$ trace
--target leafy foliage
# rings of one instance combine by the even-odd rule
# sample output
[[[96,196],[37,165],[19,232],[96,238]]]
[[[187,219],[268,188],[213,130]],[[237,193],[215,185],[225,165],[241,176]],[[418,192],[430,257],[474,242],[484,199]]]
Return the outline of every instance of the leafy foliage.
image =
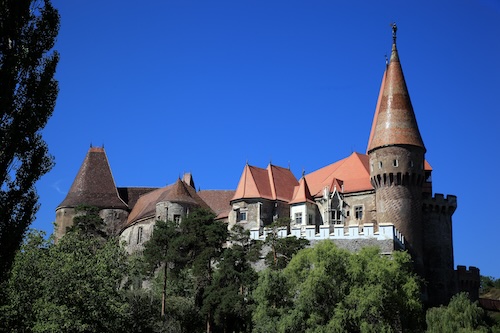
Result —
[[[490,331],[486,322],[486,313],[477,304],[470,301],[466,293],[461,293],[454,296],[451,300],[448,306],[442,306],[438,308],[432,308],[428,310],[426,315],[427,329],[427,333],[471,333],[490,332]]]
[[[162,315],[167,313],[168,302],[167,293],[168,286],[167,278],[170,271],[172,281],[182,276],[190,276],[192,295],[182,298],[188,303],[192,301],[197,311],[201,311],[205,289],[210,285],[214,269],[213,265],[221,257],[224,245],[227,239],[228,233],[226,224],[215,220],[213,213],[200,209],[194,209],[190,214],[183,218],[178,227],[173,221],[157,221],[152,237],[145,245],[144,255],[151,271],[163,266],[162,274],[163,278],[162,295]],[[207,325],[209,325],[211,316],[208,312],[206,316]],[[176,300],[180,302],[181,298]]]
[[[272,269],[284,269],[286,266],[297,252],[309,245],[309,241],[302,238],[299,239],[294,236],[288,237],[279,237],[279,230],[283,228],[289,228],[290,224],[290,218],[279,218],[278,220],[272,223],[269,227],[269,231],[265,243],[270,249],[265,258],[266,265]]]
[[[7,325],[4,329],[10,332],[120,332],[127,317],[128,306],[120,292],[120,285],[127,271],[127,261],[125,252],[114,239],[104,243],[94,238],[83,235],[79,232],[69,232],[57,244],[44,240],[40,233],[30,234],[22,250],[17,254],[11,277],[6,286],[7,301],[1,312]]]
[[[83,234],[88,236],[100,238],[105,239],[108,237],[104,229],[105,225],[103,219],[99,216],[100,208],[93,206],[84,205],[80,205],[75,208],[76,215],[73,219],[73,225],[67,229],[69,232],[77,230]]]
[[[251,328],[251,316],[253,305],[253,301],[251,295],[257,280],[257,274],[250,264],[256,259],[255,252],[259,247],[254,241],[250,240],[249,233],[239,226],[234,226],[231,231],[230,247],[224,249],[222,256],[214,272],[212,282],[205,290],[202,311],[206,315],[211,314],[213,321],[212,329],[215,331],[234,332],[249,332]]]
[[[0,180],[0,259],[0,282],[6,278],[16,252],[19,248],[26,230],[33,220],[38,208],[38,198],[34,185],[38,179],[52,168],[53,160],[43,139],[40,132],[46,124],[53,112],[58,91],[58,85],[54,76],[59,57],[57,52],[48,53],[54,45],[59,28],[59,15],[49,0],[0,0]]]
[[[494,289],[500,290],[500,279],[495,279],[494,277],[488,276],[481,276],[480,279],[480,293],[482,294],[486,294]]]
[[[283,271],[265,270],[260,277],[254,295],[257,306],[253,317],[256,332],[394,332],[405,330],[418,329],[422,308],[419,298],[419,281],[411,272],[410,256],[405,253],[397,252],[391,257],[381,255],[377,249],[371,248],[364,249],[355,254],[337,248],[332,242],[326,241],[297,253]]]

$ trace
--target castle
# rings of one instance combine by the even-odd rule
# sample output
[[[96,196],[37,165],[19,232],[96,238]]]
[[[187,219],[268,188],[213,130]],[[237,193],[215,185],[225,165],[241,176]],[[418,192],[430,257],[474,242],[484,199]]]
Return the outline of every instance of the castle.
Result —
[[[312,242],[329,239],[341,247],[355,251],[362,247],[373,245],[380,247],[383,254],[398,250],[407,250],[413,257],[416,270],[426,281],[426,293],[430,305],[445,304],[457,291],[466,289],[476,296],[479,285],[479,270],[475,268],[454,270],[452,231],[452,216],[457,206],[456,196],[450,195],[432,194],[432,168],[425,158],[426,147],[420,134],[403,73],[396,45],[396,29],[393,25],[393,40],[391,56],[384,72],[366,153],[356,153],[297,179],[289,169],[270,164],[265,169],[245,164],[236,190],[208,190],[196,191],[192,175],[188,173],[173,184],[160,188],[116,187],[104,149],[99,147],[91,147],[65,199],[56,209],[56,238],[63,237],[67,227],[72,225],[76,207],[83,205],[98,206],[109,234],[119,235],[126,243],[128,252],[139,250],[150,237],[156,220],[179,221],[195,207],[207,208],[214,212],[219,220],[225,221],[229,228],[237,224],[249,230],[253,239],[265,239],[268,225],[280,217],[290,217],[290,226],[281,228],[278,233],[283,237],[290,235],[306,238]]]

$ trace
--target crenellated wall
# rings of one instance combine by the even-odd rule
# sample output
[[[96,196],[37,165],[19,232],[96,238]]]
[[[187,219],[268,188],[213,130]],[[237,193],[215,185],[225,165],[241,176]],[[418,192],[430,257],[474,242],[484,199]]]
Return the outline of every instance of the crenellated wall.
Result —
[[[473,301],[479,300],[480,275],[480,271],[477,267],[471,266],[467,270],[466,266],[461,266],[457,266],[456,275],[458,286],[458,292],[466,292],[469,294],[469,298]]]
[[[368,246],[376,246],[380,247],[382,253],[390,253],[396,250],[405,250],[405,240],[403,235],[396,229],[394,225],[388,224],[380,224],[376,232],[373,224],[365,224],[364,226],[354,225],[349,226],[346,233],[344,225],[326,226],[320,226],[318,233],[314,225],[309,225],[301,227],[292,227],[288,234],[288,228],[284,227],[278,229],[278,237],[284,237],[293,236],[309,240],[313,244],[318,241],[327,240],[333,241],[340,247],[355,251],[357,251],[363,247]],[[260,240],[265,240],[272,230],[265,228],[263,234],[258,228],[249,230],[251,239]]]
[[[424,200],[423,205],[423,234],[425,277],[428,286],[427,293],[429,296],[429,305],[436,306],[447,303],[451,296],[455,294],[457,289],[456,280],[454,277],[454,261],[452,231],[452,216],[457,207],[457,198],[453,194],[446,197],[442,194],[435,194],[435,196]]]

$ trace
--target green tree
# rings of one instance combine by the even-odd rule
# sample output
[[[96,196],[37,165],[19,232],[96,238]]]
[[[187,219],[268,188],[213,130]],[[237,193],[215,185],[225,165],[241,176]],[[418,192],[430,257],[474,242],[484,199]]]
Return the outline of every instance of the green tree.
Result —
[[[86,205],[80,205],[75,208],[76,215],[73,218],[73,225],[66,230],[70,232],[76,230],[80,231],[84,235],[104,239],[109,238],[105,231],[105,224],[103,220],[99,214],[100,210],[98,207]]]
[[[165,325],[169,326],[180,320],[181,324],[180,330],[187,330],[182,318],[173,321],[167,317],[171,315],[169,302],[175,302],[184,306],[185,311],[178,314],[177,318],[181,317],[186,313],[190,312],[189,307],[191,303],[199,314],[203,306],[205,289],[211,284],[214,269],[223,252],[223,246],[228,238],[227,224],[215,220],[215,215],[207,210],[197,208],[193,210],[183,218],[178,226],[173,221],[157,221],[152,237],[145,245],[144,253],[145,259],[152,271],[160,267],[164,268],[161,273],[162,283],[163,314],[165,315]],[[180,280],[189,281],[189,286],[184,285],[184,290],[189,290],[189,295],[179,290],[173,291],[176,285],[181,285]],[[209,331],[213,320],[210,310],[206,315],[205,322]],[[193,317],[191,322],[198,322]],[[171,287],[172,293],[168,294]]]
[[[486,313],[475,303],[471,302],[466,293],[460,293],[453,297],[448,305],[429,309],[426,314],[427,330],[428,333],[470,333],[491,332],[486,323]]]
[[[205,290],[202,311],[205,315],[211,313],[213,318],[213,331],[222,332],[250,332],[251,328],[251,318],[253,301],[251,296],[257,280],[257,274],[250,264],[257,259],[256,253],[260,247],[256,242],[251,240],[249,232],[244,230],[239,226],[234,226],[230,232],[229,246],[224,249],[222,256],[214,272],[212,282]]]
[[[500,290],[500,279],[495,279],[494,277],[490,276],[481,276],[480,279],[480,292],[482,295],[487,293],[495,289]]]
[[[179,243],[180,231],[177,225],[172,221],[163,221],[159,220],[155,224],[151,239],[144,244],[144,249],[143,253],[150,275],[155,274],[158,268],[163,268],[162,298],[161,317],[165,316],[167,292],[167,286],[168,270],[170,263],[177,268],[181,266],[174,263],[181,263],[182,260],[179,251],[181,244]]]
[[[127,261],[125,252],[116,239],[103,242],[75,231],[67,233],[57,244],[44,240],[41,234],[30,234],[22,250],[17,253],[10,278],[5,285],[6,303],[0,311],[4,317],[2,323],[6,323],[5,332],[121,332],[125,329],[124,325],[129,317],[129,306],[120,290],[120,286],[127,272]]]
[[[25,241],[22,245],[20,250],[16,255],[12,267],[10,279],[0,284],[0,288],[4,293],[3,297],[4,304],[0,306],[0,332],[32,332],[32,329],[37,319],[35,311],[35,302],[43,296],[44,291],[41,287],[43,283],[45,271],[44,266],[49,259],[48,252],[51,243],[44,238],[45,233],[37,231],[27,232]]]
[[[357,253],[339,249],[331,241],[324,241],[311,248],[304,249],[297,253],[283,271],[264,271],[259,278],[259,283],[254,294],[257,307],[253,317],[256,332],[395,332],[416,330],[420,329],[420,322],[422,306],[420,302],[419,281],[412,272],[410,256],[406,253],[396,252],[389,256],[381,255],[377,248],[366,248]]]
[[[0,282],[6,278],[16,252],[19,248],[26,230],[33,220],[38,208],[38,197],[34,185],[38,179],[53,167],[53,158],[49,155],[47,146],[40,134],[53,112],[58,92],[58,85],[54,77],[59,56],[56,52],[48,52],[53,48],[59,28],[59,15],[49,0],[0,0],[0,176],[0,249]]]
[[[203,306],[205,289],[211,284],[214,270],[214,266],[219,260],[223,252],[223,247],[228,238],[228,232],[226,223],[215,220],[215,215],[207,210],[201,209],[195,209],[181,221],[180,226],[181,233],[178,239],[179,252],[185,260],[194,278],[195,284],[194,302],[196,307],[201,310]],[[212,332],[211,326],[213,323],[213,315],[209,310],[205,315],[206,328],[207,332]]]
[[[290,228],[290,218],[280,218],[271,224],[264,244],[270,248],[265,257],[265,264],[272,269],[281,269],[285,268],[295,254],[300,250],[308,246],[310,242],[307,240],[302,238],[298,238],[294,236],[283,237],[279,237],[279,230],[285,228]]]

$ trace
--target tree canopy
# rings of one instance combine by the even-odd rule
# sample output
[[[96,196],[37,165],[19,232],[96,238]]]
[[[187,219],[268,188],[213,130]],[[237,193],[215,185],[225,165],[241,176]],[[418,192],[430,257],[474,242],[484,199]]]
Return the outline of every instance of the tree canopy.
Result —
[[[45,126],[54,109],[59,87],[54,77],[59,57],[58,52],[50,52],[54,45],[59,28],[59,14],[49,0],[0,0],[0,176],[0,254],[0,281],[5,279],[15,254],[21,243],[26,230],[33,220],[38,208],[38,198],[34,185],[38,179],[53,167],[53,158],[49,155],[47,146],[42,137],[40,132]]]
[[[3,327],[7,332],[120,332],[127,317],[128,307],[120,291],[120,286],[127,272],[127,258],[125,252],[116,239],[105,242],[83,234],[79,231],[68,232],[57,244],[43,238],[43,234],[30,232],[26,242],[16,256],[10,279],[3,285],[6,299],[0,310]]]
[[[426,315],[427,329],[427,333],[485,333],[490,332],[485,311],[479,307],[477,303],[471,302],[466,293],[461,293],[454,296],[448,305],[429,309]]]
[[[389,257],[380,254],[377,248],[364,248],[358,254],[339,249],[331,242],[325,241],[297,253],[283,271],[266,270],[260,275],[258,285],[253,295],[257,305],[253,317],[255,332],[392,332],[416,330],[421,326],[417,318],[421,318],[422,306],[420,301],[419,280],[412,272],[410,256],[402,252],[395,252]]]

